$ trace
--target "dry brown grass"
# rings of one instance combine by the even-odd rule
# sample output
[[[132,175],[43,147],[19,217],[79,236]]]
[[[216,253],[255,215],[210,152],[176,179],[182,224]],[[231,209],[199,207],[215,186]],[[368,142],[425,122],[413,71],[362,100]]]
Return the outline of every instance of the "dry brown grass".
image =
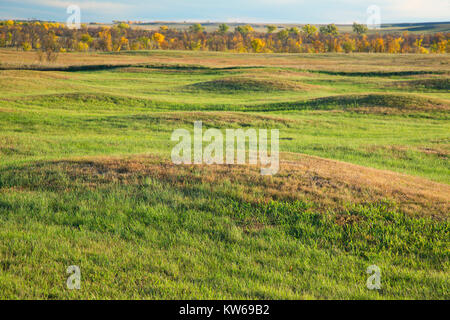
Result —
[[[0,112],[6,112],[11,113],[12,112],[16,112],[16,110],[4,108],[0,108]]]
[[[438,183],[423,178],[397,173],[391,171],[374,169],[334,160],[324,159],[316,157],[303,155],[302,156],[294,155],[295,161],[289,161],[286,169],[296,172],[312,173],[328,181],[332,181],[346,186],[347,199],[353,202],[364,201],[377,201],[383,199],[389,199],[395,201],[400,209],[408,213],[417,213],[421,215],[442,216],[448,216],[450,200],[450,185]],[[342,192],[335,193],[339,197]],[[329,197],[329,194],[325,194],[324,197]]]
[[[195,121],[203,121],[206,125],[223,126],[233,124],[246,127],[245,126],[265,123],[265,124],[290,126],[288,125],[297,121],[296,120],[279,117],[271,115],[251,114],[243,112],[226,112],[204,111],[197,111],[193,112],[173,112],[161,114],[156,112],[155,116],[159,119],[169,122],[183,123],[192,126],[193,122],[192,118],[197,120]]]
[[[194,65],[201,65],[211,67],[260,66],[287,67],[305,70],[321,70],[355,72],[369,72],[384,71],[388,72],[401,71],[424,70],[432,71],[434,70],[450,72],[450,55],[418,55],[414,54],[400,55],[378,54],[327,54],[325,59],[323,54],[248,54],[205,52],[167,51],[153,51],[150,55],[142,54],[106,54],[93,52],[87,53],[60,53],[56,62],[48,66],[93,65],[107,64],[112,65],[124,65],[142,63],[152,63]],[[0,64],[13,66],[34,65],[48,65],[39,63],[36,52],[20,52],[8,49],[0,49]]]
[[[143,177],[150,177],[180,188],[190,185],[205,185],[210,187],[213,192],[219,192],[224,183],[236,187],[242,200],[254,203],[266,202],[272,200],[288,201],[299,200],[314,202],[316,211],[334,210],[338,213],[347,210],[351,204],[368,204],[391,201],[396,208],[411,215],[430,216],[439,219],[447,219],[449,210],[450,186],[425,179],[383,170],[379,170],[333,160],[304,155],[286,154],[281,155],[287,160],[280,161],[280,173],[274,176],[261,176],[258,166],[214,165],[187,165],[177,166],[165,160],[151,156],[120,158],[104,157],[53,162],[50,168],[66,171],[72,179],[80,181],[90,188],[96,188],[107,183],[124,183],[128,184],[139,183]]]
[[[450,145],[446,144],[440,145],[442,146],[432,148],[424,146],[412,147],[413,146],[391,145],[387,145],[383,146],[377,145],[370,145],[363,148],[369,152],[378,152],[380,151],[388,153],[392,157],[399,159],[409,159],[408,151],[414,150],[414,151],[436,156],[442,159],[447,159],[450,154]]]

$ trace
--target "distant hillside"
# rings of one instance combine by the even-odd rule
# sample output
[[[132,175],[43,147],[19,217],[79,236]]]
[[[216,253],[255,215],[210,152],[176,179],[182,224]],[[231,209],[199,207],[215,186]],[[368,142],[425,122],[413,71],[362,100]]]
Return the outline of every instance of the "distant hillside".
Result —
[[[372,33],[377,32],[389,33],[402,32],[406,31],[416,33],[423,33],[450,32],[450,22],[425,22],[423,23],[408,23],[386,24],[381,24],[381,30],[371,30]],[[185,30],[195,22],[175,22],[155,21],[153,22],[133,23],[133,27],[138,28],[154,30],[162,26],[166,26],[177,29]],[[212,31],[216,30],[221,22],[202,22],[201,24],[205,27],[206,31]],[[272,23],[249,23],[256,31],[261,32],[266,31],[266,26],[272,24]],[[336,24],[340,32],[352,32],[352,25],[348,24]],[[280,29],[296,26],[300,27],[305,24],[291,24],[273,23],[275,25]],[[232,29],[238,26],[248,24],[244,22],[239,23],[233,22],[235,23],[226,23]],[[319,26],[322,24],[317,24],[315,25]]]

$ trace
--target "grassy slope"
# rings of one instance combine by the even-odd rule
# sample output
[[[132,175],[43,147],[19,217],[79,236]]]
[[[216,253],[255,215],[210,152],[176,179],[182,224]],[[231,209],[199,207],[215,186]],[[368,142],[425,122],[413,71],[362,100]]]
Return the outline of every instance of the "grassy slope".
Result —
[[[175,52],[145,52],[134,55],[87,55],[81,64],[78,54],[61,55],[59,65],[126,63],[132,67],[73,72],[14,70],[0,70],[0,237],[1,297],[222,298],[448,298],[448,196],[445,191],[450,179],[448,162],[449,144],[447,57],[369,55],[245,55]],[[203,121],[205,125],[222,128],[255,126],[280,129],[282,160],[293,154],[309,154],[422,177],[444,184],[414,182],[406,176],[400,183],[407,189],[375,189],[369,183],[361,192],[357,177],[350,179],[330,174],[344,168],[322,169],[310,177],[310,171],[293,173],[305,179],[289,182],[297,191],[285,190],[290,198],[270,191],[277,188],[250,171],[240,180],[234,171],[217,180],[205,181],[198,178],[218,175],[204,172],[207,168],[174,168],[167,164],[171,147],[170,134],[176,128],[192,128],[193,119]],[[71,264],[81,265],[83,275],[83,290],[75,292],[65,290],[65,268]],[[365,267],[377,263],[383,270],[383,290],[376,292],[365,289]],[[35,58],[28,53],[12,56],[10,51],[1,51],[2,64],[9,68],[33,63]],[[125,154],[134,159],[136,154],[152,154],[157,156],[134,162],[123,160]],[[60,160],[102,155],[96,161],[66,162]],[[279,184],[287,186],[289,176],[282,164]],[[202,68],[183,67],[171,68],[165,64],[204,64]],[[430,188],[442,194],[434,199]],[[119,158],[111,165],[110,156]]]

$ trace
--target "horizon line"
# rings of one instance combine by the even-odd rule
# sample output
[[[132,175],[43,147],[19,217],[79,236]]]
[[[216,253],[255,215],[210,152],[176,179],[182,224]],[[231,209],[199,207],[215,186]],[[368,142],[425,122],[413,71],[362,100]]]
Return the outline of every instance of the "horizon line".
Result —
[[[354,22],[361,23],[357,21],[351,22],[319,22],[315,23],[311,22],[284,22],[280,21],[262,22],[236,21],[222,21],[200,20],[147,20],[112,20],[107,22],[93,21],[86,21],[81,23],[113,24],[119,22],[131,22],[136,25],[143,24],[158,24],[162,23],[183,24],[193,23],[216,24],[222,23],[227,24],[249,24],[256,25],[279,24],[298,24],[303,25],[307,24],[320,25],[326,25],[330,24],[341,25],[352,25]],[[450,24],[450,20],[448,21],[431,21],[409,22],[385,22],[380,24],[381,26],[386,25],[390,25],[395,24],[399,25],[406,24]],[[34,18],[10,18],[0,17],[0,21],[6,20],[23,21],[55,22],[61,23],[65,23],[66,21],[51,20],[47,20]]]

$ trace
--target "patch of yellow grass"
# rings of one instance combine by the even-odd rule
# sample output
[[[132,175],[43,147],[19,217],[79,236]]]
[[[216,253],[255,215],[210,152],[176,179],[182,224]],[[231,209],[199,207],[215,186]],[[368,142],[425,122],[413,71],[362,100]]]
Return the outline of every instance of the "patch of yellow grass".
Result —
[[[74,179],[80,180],[93,189],[105,183],[138,183],[142,178],[150,177],[181,188],[190,184],[208,185],[215,191],[219,192],[224,183],[240,189],[240,195],[244,201],[259,203],[274,200],[288,201],[301,200],[315,203],[317,211],[333,210],[337,212],[347,210],[350,204],[369,204],[389,200],[398,209],[409,214],[421,216],[429,216],[439,219],[447,219],[449,210],[450,186],[421,178],[384,170],[374,169],[343,162],[305,155],[291,154],[283,154],[279,173],[274,176],[262,176],[258,166],[216,165],[185,165],[177,166],[166,160],[152,156],[144,156],[124,158],[103,157],[99,158],[86,158],[56,162],[52,164],[65,171]]]
[[[68,53],[59,53],[56,63],[39,63],[37,53],[32,51],[24,52],[7,49],[0,49],[0,62],[4,65],[20,66],[27,65],[37,65],[53,67],[75,65],[96,65],[100,64],[121,65],[145,63],[181,64],[201,65],[211,67],[260,66],[287,67],[305,70],[325,70],[332,71],[365,72],[385,71],[390,72],[396,71],[429,70],[450,71],[449,55],[426,55],[414,54],[402,55],[400,60],[398,55],[384,54],[368,54],[362,53],[352,54],[248,54],[213,52],[171,51],[152,51],[150,55],[142,54],[128,54],[124,53],[116,54],[107,54],[96,52],[80,53],[76,52]]]

